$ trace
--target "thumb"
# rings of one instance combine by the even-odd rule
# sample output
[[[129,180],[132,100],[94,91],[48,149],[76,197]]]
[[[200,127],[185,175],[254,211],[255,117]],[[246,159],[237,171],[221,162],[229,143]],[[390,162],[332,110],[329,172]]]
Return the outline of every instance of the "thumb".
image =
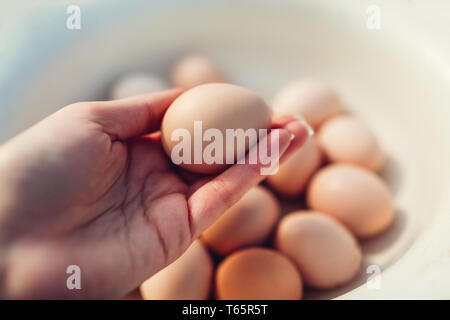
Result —
[[[99,124],[106,133],[118,139],[123,140],[159,130],[161,122],[166,110],[175,99],[182,93],[182,89],[173,89],[156,93],[144,94],[118,100],[99,102],[92,102],[89,114],[89,120]]]

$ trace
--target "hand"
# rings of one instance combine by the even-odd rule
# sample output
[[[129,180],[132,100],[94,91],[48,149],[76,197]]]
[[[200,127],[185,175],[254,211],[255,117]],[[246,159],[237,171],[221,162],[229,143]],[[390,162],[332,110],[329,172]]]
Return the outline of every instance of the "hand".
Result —
[[[172,165],[162,149],[158,134],[160,123],[166,109],[181,92],[177,89],[159,93],[142,95],[116,101],[75,103],[58,111],[0,147],[0,298],[119,298],[136,287],[146,279],[179,257],[195,238],[248,190],[263,179],[259,174],[260,164],[234,165],[216,177],[185,180],[186,175]],[[281,128],[279,137],[280,155],[287,154],[300,147],[308,139],[305,127],[291,117],[283,117],[273,124]],[[69,290],[66,285],[68,265],[78,265],[81,271],[81,290]],[[291,133],[296,137],[291,142]]]

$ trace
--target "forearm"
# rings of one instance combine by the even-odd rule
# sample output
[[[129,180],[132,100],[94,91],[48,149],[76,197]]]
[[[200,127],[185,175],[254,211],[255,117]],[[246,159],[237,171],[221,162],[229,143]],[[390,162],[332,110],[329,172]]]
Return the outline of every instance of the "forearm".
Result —
[[[17,166],[17,160],[13,149],[9,143],[0,146],[0,227],[0,250],[13,236],[16,227],[13,222],[15,217],[19,217],[22,215],[23,207],[26,202],[20,191],[22,189],[20,185],[20,179],[18,179],[17,168],[13,167],[15,163]]]
[[[11,155],[8,151],[8,144],[0,145],[0,226],[0,300],[8,299],[6,285],[7,287],[7,252],[8,252],[12,241],[14,228],[11,224],[11,220],[10,218],[18,208],[19,199],[16,199],[15,190],[16,186],[12,183],[10,173],[12,172],[11,163]]]

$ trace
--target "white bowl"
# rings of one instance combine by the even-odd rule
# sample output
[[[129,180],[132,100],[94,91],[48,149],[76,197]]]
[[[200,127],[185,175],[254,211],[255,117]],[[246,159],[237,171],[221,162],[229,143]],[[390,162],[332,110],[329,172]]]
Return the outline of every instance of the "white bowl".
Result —
[[[82,30],[68,30],[65,26],[67,3],[54,4],[35,10],[17,23],[8,37],[3,39],[3,55],[0,61],[0,143],[16,133],[63,106],[80,100],[103,99],[113,80],[125,72],[147,70],[164,76],[175,59],[186,52],[200,52],[210,56],[220,63],[233,81],[254,90],[270,100],[277,89],[291,79],[314,76],[331,83],[340,91],[349,109],[368,123],[380,138],[389,155],[388,165],[383,174],[394,192],[397,214],[394,225],[384,234],[362,244],[365,256],[364,266],[358,278],[347,286],[331,291],[321,292],[307,291],[307,297],[314,298],[450,298],[450,185],[449,181],[450,153],[450,114],[449,65],[426,39],[387,16],[380,31],[370,31],[365,26],[365,6],[353,1],[350,7],[344,3],[316,1],[165,1],[110,1],[81,2]],[[378,265],[382,272],[378,289],[365,284],[371,275],[365,271],[368,265]]]

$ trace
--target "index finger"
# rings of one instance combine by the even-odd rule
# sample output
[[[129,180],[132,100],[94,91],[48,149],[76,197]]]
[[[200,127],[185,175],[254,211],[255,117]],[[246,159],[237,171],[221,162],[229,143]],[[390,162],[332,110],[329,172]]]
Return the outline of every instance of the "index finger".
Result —
[[[188,200],[188,205],[190,214],[191,230],[194,239],[198,236],[224,212],[236,202],[251,188],[263,180],[265,176],[261,175],[261,168],[265,166],[259,162],[255,164],[249,164],[248,155],[245,164],[236,164],[229,168],[218,176],[207,182],[195,191]],[[291,152],[299,148],[305,143],[308,138],[308,129],[299,122],[294,121],[295,123],[290,122],[283,128],[279,130],[278,141],[274,141],[279,144],[279,155],[277,161],[279,161],[287,151]],[[273,145],[274,139],[276,139],[273,134],[270,134],[257,144],[271,142],[267,145]],[[294,136],[293,140],[290,135]]]

